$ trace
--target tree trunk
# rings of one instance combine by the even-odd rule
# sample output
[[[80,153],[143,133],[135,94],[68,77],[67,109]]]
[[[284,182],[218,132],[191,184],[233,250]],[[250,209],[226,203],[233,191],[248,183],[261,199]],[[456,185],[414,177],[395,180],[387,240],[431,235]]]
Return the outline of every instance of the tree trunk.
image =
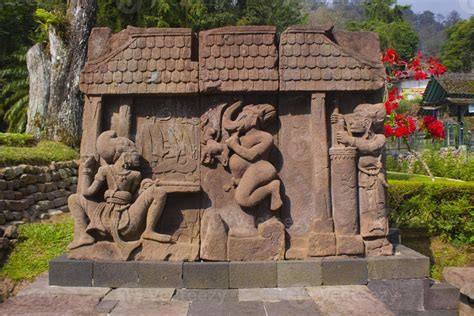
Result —
[[[26,130],[26,132],[33,135],[38,138],[40,137],[45,123],[45,117],[47,110],[50,94],[50,56],[47,54],[45,45],[39,43],[30,48],[27,54],[27,64],[29,75],[29,97],[28,120]]]
[[[48,106],[46,119],[47,133],[48,138],[63,142],[70,145],[76,145],[80,142],[83,97],[79,89],[79,79],[81,70],[86,60],[88,39],[96,17],[96,0],[70,0],[68,4],[68,11],[67,13],[69,24],[65,35],[59,32],[55,27],[51,26],[49,34],[51,59],[51,65],[50,98]]]
[[[67,12],[68,22],[65,28],[67,30],[61,32],[64,26],[59,27],[50,25],[49,30],[49,57],[40,43],[32,47],[28,53],[28,64],[30,83],[30,101],[28,115],[27,131],[38,136],[42,136],[71,145],[78,146],[80,141],[83,98],[79,88],[79,79],[81,70],[86,60],[88,39],[96,17],[96,0],[69,0]]]

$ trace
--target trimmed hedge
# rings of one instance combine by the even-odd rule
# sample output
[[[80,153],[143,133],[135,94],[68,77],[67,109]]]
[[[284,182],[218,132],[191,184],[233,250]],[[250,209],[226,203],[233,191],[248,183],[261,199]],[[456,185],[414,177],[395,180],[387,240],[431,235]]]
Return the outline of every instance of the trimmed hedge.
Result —
[[[441,236],[455,243],[474,244],[474,182],[458,182],[439,180],[432,182],[409,180],[411,181],[389,180],[389,200],[391,221],[397,226],[404,227],[426,229],[429,233]]]

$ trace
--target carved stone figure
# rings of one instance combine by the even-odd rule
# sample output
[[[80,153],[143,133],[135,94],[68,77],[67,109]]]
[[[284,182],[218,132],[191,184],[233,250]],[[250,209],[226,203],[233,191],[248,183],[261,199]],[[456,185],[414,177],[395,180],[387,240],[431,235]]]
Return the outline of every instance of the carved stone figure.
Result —
[[[206,249],[208,237],[219,231],[218,227],[225,222],[229,230],[220,234],[225,234],[228,239],[228,243],[221,253],[226,253],[227,259],[241,260],[247,256],[259,256],[246,250],[244,245],[261,243],[263,247],[269,248],[268,254],[261,250],[261,259],[269,259],[281,255],[280,244],[285,241],[280,238],[284,233],[282,224],[266,209],[275,212],[282,206],[280,191],[281,182],[278,177],[277,170],[269,161],[270,152],[273,146],[273,135],[264,130],[276,117],[276,110],[271,104],[248,105],[243,107],[243,102],[239,101],[229,106],[223,105],[216,107],[217,111],[209,111],[202,117],[202,151],[203,163],[212,166],[217,160],[222,167],[209,171],[213,174],[211,187],[207,190],[214,205],[206,211],[203,220],[203,248]],[[272,238],[265,231],[280,231],[276,250],[271,247],[267,246]],[[225,183],[216,184],[218,176],[222,178]],[[225,196],[232,194],[232,200],[227,201]],[[220,205],[224,199],[227,203],[221,209]],[[226,166],[230,175],[221,168]],[[261,218],[262,223],[257,223],[257,217]],[[221,138],[225,133],[225,141]],[[269,207],[265,202],[269,199]],[[242,241],[247,238],[246,242]]]
[[[244,107],[235,120],[231,120],[237,110],[242,109],[242,102],[237,102],[230,106],[224,113],[223,122],[223,127],[232,135],[225,141],[233,153],[230,157],[229,166],[232,175],[232,183],[236,187],[235,198],[238,204],[243,207],[252,207],[257,205],[270,195],[271,201],[270,208],[273,212],[277,210],[282,206],[282,201],[280,195],[280,183],[275,167],[268,161],[270,151],[273,145],[273,136],[269,133],[262,130],[268,123],[275,119],[276,115],[276,111],[274,107],[268,104],[250,105]]]
[[[360,104],[355,109],[353,113],[345,115],[343,119],[347,127],[346,131],[341,130],[337,132],[337,141],[342,144],[356,148],[359,154],[358,163],[359,208],[360,212],[360,230],[362,237],[367,240],[366,245],[366,251],[369,255],[372,252],[388,255],[392,253],[392,247],[385,238],[388,234],[388,216],[386,203],[387,185],[385,172],[383,168],[382,158],[383,152],[386,142],[385,136],[381,133],[375,133],[382,129],[384,120],[386,114],[384,104]],[[383,239],[383,242],[379,242],[377,249],[371,249],[375,246],[374,239]],[[336,115],[334,119],[340,119]]]
[[[97,154],[105,164],[99,167],[93,178],[92,168],[95,161],[94,157],[87,157],[82,167],[83,193],[72,195],[69,199],[69,206],[75,222],[75,233],[73,242],[67,247],[71,250],[94,244],[98,241],[104,240],[113,241],[114,245],[119,249],[120,257],[126,260],[135,249],[140,246],[142,239],[168,243],[172,240],[170,236],[155,232],[155,228],[164,208],[167,196],[166,191],[159,187],[159,182],[148,179],[142,181],[141,172],[132,169],[138,168],[140,164],[139,155],[133,142],[123,137],[118,137],[114,131],[108,131],[101,134],[97,141]],[[104,189],[106,189],[103,197],[98,204],[92,199]]]

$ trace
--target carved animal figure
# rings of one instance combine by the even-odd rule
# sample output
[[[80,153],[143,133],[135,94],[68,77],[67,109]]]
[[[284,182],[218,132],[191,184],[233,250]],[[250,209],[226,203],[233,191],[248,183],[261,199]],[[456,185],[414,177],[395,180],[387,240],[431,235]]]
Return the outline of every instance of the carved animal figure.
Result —
[[[266,198],[270,196],[271,200],[270,208],[274,211],[279,209],[282,205],[282,201],[280,195],[280,187],[281,183],[278,177],[275,167],[268,161],[270,152],[273,145],[273,136],[269,133],[263,130],[276,116],[275,108],[269,104],[248,105],[242,108],[242,102],[236,102],[226,109],[224,113],[222,122],[223,128],[227,130],[231,136],[226,140],[226,144],[232,151],[229,161],[229,166],[232,176],[232,180],[235,187],[235,199],[238,204],[243,207],[252,207],[258,205]],[[240,113],[236,113],[241,109]]]

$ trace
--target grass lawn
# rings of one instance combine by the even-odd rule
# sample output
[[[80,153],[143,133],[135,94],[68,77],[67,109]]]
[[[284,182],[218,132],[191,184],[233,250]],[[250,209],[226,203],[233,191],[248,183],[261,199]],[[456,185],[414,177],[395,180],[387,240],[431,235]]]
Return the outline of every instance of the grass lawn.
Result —
[[[30,223],[19,226],[19,240],[10,255],[5,264],[0,270],[0,276],[9,278],[15,281],[31,280],[40,274],[46,271],[50,260],[64,253],[68,244],[72,241],[73,231],[73,222],[69,215],[65,215],[53,223]]]
[[[399,172],[395,172],[389,171],[387,174],[388,180],[410,181],[433,182],[431,178],[429,176],[414,174],[403,173]],[[453,179],[437,177],[435,177],[435,182],[460,182],[460,183],[465,182],[465,181]]]
[[[4,146],[0,146],[0,167],[11,166],[21,164],[26,164],[47,165],[54,161],[67,161],[77,159],[79,156],[77,151],[63,144],[51,141],[40,141],[36,146],[28,147]]]

